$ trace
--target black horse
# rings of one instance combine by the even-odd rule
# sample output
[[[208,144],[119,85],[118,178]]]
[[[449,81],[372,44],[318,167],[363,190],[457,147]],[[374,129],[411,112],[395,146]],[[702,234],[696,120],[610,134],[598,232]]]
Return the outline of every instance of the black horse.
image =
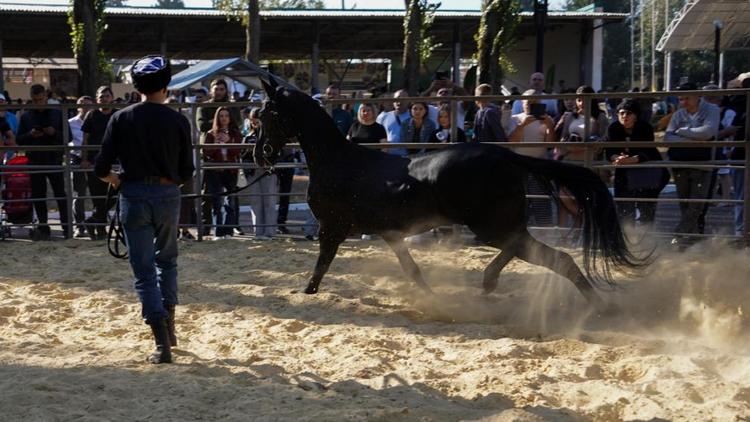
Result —
[[[592,304],[599,305],[601,301],[591,284],[613,283],[612,269],[632,270],[642,265],[642,261],[629,251],[618,221],[613,200],[606,186],[594,172],[582,167],[555,161],[526,157],[499,146],[476,143],[459,144],[411,158],[407,158],[360,146],[346,140],[333,121],[314,99],[301,92],[279,87],[271,79],[271,85],[264,84],[268,97],[260,113],[261,134],[254,150],[255,163],[261,166],[273,166],[287,142],[299,142],[306,156],[309,172],[308,203],[319,223],[320,254],[305,293],[314,294],[337,252],[339,246],[351,233],[379,234],[394,251],[404,271],[425,291],[430,290],[403,241],[404,237],[447,224],[464,224],[484,243],[501,250],[484,271],[483,287],[487,294],[497,287],[500,272],[512,258],[517,257],[530,263],[543,266],[569,279]],[[584,222],[582,232],[584,274],[569,255],[548,246],[532,237],[527,230],[527,210],[526,187],[528,174],[534,175],[555,198],[552,182],[567,189],[577,201]]]

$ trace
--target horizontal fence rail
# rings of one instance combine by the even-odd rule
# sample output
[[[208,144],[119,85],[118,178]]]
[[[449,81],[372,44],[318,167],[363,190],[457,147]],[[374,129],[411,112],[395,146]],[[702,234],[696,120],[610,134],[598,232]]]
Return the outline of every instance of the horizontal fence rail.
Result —
[[[505,142],[491,143],[515,149],[536,148],[552,148],[558,145],[571,146],[584,149],[585,159],[577,161],[567,160],[595,170],[611,170],[617,168],[643,169],[654,168],[692,168],[708,170],[723,168],[746,170],[749,166],[750,156],[745,155],[745,160],[713,160],[694,162],[663,161],[623,166],[616,166],[607,161],[596,160],[596,154],[605,148],[642,147],[671,148],[743,148],[747,151],[750,141],[713,141],[645,142],[636,140],[627,142],[585,142],[567,143],[545,142]],[[656,99],[679,96],[744,95],[746,107],[750,110],[750,89],[734,89],[729,90],[714,90],[624,93],[616,93],[492,96],[409,97],[393,98],[344,98],[323,100],[321,105],[330,111],[332,107],[358,103],[386,104],[395,102],[408,103],[415,101],[437,103],[449,103],[454,113],[459,102],[482,100],[499,102],[513,100],[546,99],[583,99],[584,139],[588,139],[591,132],[591,99],[629,98]],[[99,146],[86,145],[72,146],[69,130],[63,130],[63,145],[51,146],[0,146],[0,157],[4,157],[7,152],[61,151],[63,156],[62,165],[4,165],[0,159],[0,175],[6,176],[14,173],[37,174],[62,173],[65,181],[66,196],[24,200],[10,200],[0,199],[0,205],[8,203],[64,200],[67,208],[68,221],[62,223],[74,228],[73,200],[101,199],[105,196],[73,196],[73,181],[75,172],[93,174],[93,169],[71,164],[72,158],[85,151],[98,151]],[[202,160],[201,151],[221,148],[248,150],[253,145],[245,144],[200,144],[200,135],[195,126],[197,109],[202,106],[253,107],[263,106],[260,102],[238,102],[218,103],[179,103],[167,105],[185,113],[191,123],[196,171],[192,186],[193,192],[202,192],[205,171],[235,169],[262,171],[256,164],[243,162],[231,163],[218,163]],[[744,211],[745,230],[741,235],[750,245],[750,182],[750,173],[744,171],[744,200],[725,199],[667,198],[614,198],[618,202],[696,203],[743,205]],[[103,108],[101,104],[80,105],[72,104],[21,106],[13,104],[2,104],[0,110],[35,109],[59,109],[67,117],[78,108],[89,109]],[[361,145],[386,151],[397,148],[430,150],[444,148],[453,144],[445,143],[377,143]],[[183,199],[195,201],[196,224],[182,224],[181,227],[197,228],[200,241],[206,227],[203,221],[203,208],[197,199],[208,197],[209,194],[187,193],[182,195]],[[305,196],[304,192],[250,193],[243,191],[228,196],[239,198],[246,198],[254,196]],[[276,164],[275,169],[306,169],[305,163],[284,162]],[[546,195],[526,195],[530,199],[540,199],[551,198]],[[452,124],[451,140],[457,138],[456,124]],[[106,108],[117,109],[129,104],[110,104]],[[750,113],[745,120],[745,128],[750,127]],[[287,144],[291,148],[299,148],[299,144]],[[680,234],[664,232],[663,235]],[[725,235],[710,234],[705,237]],[[72,236],[72,230],[68,230],[68,236]],[[453,114],[451,121],[456,122]]]

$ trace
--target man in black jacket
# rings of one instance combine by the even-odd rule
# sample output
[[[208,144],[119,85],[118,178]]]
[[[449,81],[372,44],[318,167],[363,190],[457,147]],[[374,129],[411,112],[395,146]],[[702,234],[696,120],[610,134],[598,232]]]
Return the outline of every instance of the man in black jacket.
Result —
[[[127,107],[113,114],[106,128],[100,154],[96,157],[95,176],[117,187],[121,184],[120,193],[121,217],[128,247],[129,259],[135,278],[135,288],[142,305],[142,316],[147,324],[151,326],[157,349],[149,358],[150,363],[172,363],[171,347],[176,344],[174,329],[175,306],[177,302],[177,244],[180,201],[180,185],[189,182],[194,171],[189,121],[182,114],[166,105],[168,83],[171,79],[171,70],[168,60],[161,56],[147,56],[135,62],[131,70],[135,87],[147,97],[145,101]],[[112,165],[119,161],[121,168],[120,173],[111,172]]]
[[[32,108],[25,112],[20,118],[17,143],[23,146],[59,146],[60,149],[40,151],[26,151],[30,165],[61,166],[63,162],[63,130],[67,130],[67,123],[64,119],[60,110],[52,109],[36,109]],[[47,181],[49,181],[58,205],[64,237],[68,237],[69,233],[65,186],[63,174],[58,170],[53,170],[48,173],[31,173],[32,196],[39,226],[32,233],[32,240],[50,240],[50,229],[47,223],[48,219],[47,200]],[[41,85],[36,84],[31,86],[30,92],[33,105],[47,105],[47,97],[45,88]]]

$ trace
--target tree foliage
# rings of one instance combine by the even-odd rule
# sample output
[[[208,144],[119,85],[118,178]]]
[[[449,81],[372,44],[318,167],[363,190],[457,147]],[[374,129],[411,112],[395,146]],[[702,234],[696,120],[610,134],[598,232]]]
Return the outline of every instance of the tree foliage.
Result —
[[[168,9],[180,9],[185,8],[185,4],[184,4],[183,0],[157,0],[153,7]]]
[[[104,16],[104,10],[106,6],[105,0],[71,0],[67,20],[70,28],[71,48],[77,63],[79,78],[79,90],[84,94],[93,95],[96,87],[101,82],[99,78],[103,75],[111,78],[112,69],[105,52],[98,48],[101,42],[106,26]]]
[[[482,7],[482,15],[479,27],[475,37],[477,44],[477,58],[480,68],[479,83],[489,83],[497,93],[504,76],[505,70],[513,72],[513,65],[507,53],[512,47],[516,40],[516,30],[520,20],[521,5],[518,0],[484,0]]]
[[[434,4],[430,3],[426,0],[408,0],[403,24],[404,28],[403,66],[404,70],[404,89],[413,94],[419,91],[418,82],[422,63],[426,62],[439,45],[435,43],[433,37],[429,35],[429,31],[434,19],[434,13],[440,7],[440,3]]]
[[[324,9],[324,2],[321,0],[260,0],[260,10],[281,9]],[[233,18],[242,21],[243,25],[247,25],[247,11],[250,0],[212,0],[214,7],[225,12],[229,18]]]

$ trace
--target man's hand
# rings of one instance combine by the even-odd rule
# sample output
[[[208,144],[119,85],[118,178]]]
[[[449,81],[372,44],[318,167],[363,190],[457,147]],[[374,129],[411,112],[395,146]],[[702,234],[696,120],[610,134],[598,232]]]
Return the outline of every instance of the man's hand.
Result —
[[[622,154],[614,158],[613,163],[615,166],[621,165],[636,164],[640,161],[639,160],[638,156],[631,156],[624,154]]]
[[[120,187],[119,186],[121,182],[118,174],[112,171],[105,177],[101,178],[101,180],[110,184],[116,189]]]
[[[54,136],[54,135],[56,132],[54,128],[55,127],[49,126],[42,128],[44,134],[48,135],[49,136]]]
[[[31,136],[35,138],[38,138],[44,135],[44,133],[43,131],[36,128],[32,128],[32,129],[30,132]]]

